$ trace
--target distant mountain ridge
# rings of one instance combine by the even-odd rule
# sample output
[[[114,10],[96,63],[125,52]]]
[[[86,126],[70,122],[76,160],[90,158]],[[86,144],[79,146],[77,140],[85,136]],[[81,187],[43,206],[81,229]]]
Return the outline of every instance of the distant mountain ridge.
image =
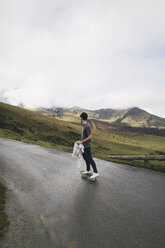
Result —
[[[165,119],[155,116],[151,115],[145,111],[137,108],[135,108],[124,110],[114,110],[110,109],[90,110],[83,109],[78,107],[68,108],[57,108],[55,107],[48,109],[45,108],[33,109],[33,111],[26,109],[23,107],[18,107],[3,103],[0,102],[0,132],[13,135],[16,133],[22,137],[36,137],[33,139],[48,140],[60,140],[61,143],[66,143],[65,137],[69,137],[67,142],[71,142],[68,140],[73,136],[78,138],[78,133],[73,132],[73,127],[79,129],[81,124],[80,123],[80,113],[85,110],[89,116],[89,121],[91,125],[92,129],[98,129],[113,132],[125,132],[138,133],[141,135],[146,134],[150,134],[158,136],[165,136]],[[128,125],[126,122],[128,116],[133,123],[134,120],[134,126]],[[157,127],[149,127],[150,123],[154,124],[157,120]],[[55,125],[57,123],[58,131],[54,137]],[[139,125],[146,120],[148,127]],[[161,124],[161,127],[158,125]],[[39,131],[41,128],[41,132]]]
[[[63,108],[55,107],[47,109],[45,108],[40,108],[36,110],[42,113],[46,113],[55,117],[63,118],[64,119],[68,117],[69,117],[71,121],[72,117],[75,122],[76,118],[79,122],[79,117],[81,112],[87,112],[90,120],[91,119],[96,120],[96,121],[107,122],[113,125],[122,126],[138,127],[145,128],[155,128],[160,129],[165,128],[165,118],[159,117],[155,115],[151,114],[144,110],[137,107],[134,107],[126,109],[110,109],[110,108],[94,110],[85,109],[75,106],[76,107],[68,108]]]

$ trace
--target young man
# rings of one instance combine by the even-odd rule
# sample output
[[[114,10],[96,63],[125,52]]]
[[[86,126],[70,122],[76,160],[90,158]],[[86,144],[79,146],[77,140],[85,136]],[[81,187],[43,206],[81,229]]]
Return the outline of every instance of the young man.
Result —
[[[90,167],[90,165],[91,163],[94,173],[90,178],[98,177],[99,175],[99,174],[97,170],[96,164],[92,157],[91,150],[91,139],[92,135],[91,132],[91,128],[88,122],[87,121],[88,116],[87,113],[83,112],[82,112],[80,116],[81,120],[81,124],[84,126],[82,130],[81,137],[81,141],[78,141],[75,143],[79,144],[83,144],[84,146],[84,153],[82,153],[83,157],[86,162],[86,164],[87,170],[81,173],[86,174],[91,174]]]

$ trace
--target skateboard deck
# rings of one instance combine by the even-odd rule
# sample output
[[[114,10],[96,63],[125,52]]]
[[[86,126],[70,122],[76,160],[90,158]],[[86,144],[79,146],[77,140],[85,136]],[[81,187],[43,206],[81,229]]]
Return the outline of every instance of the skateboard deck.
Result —
[[[91,179],[90,177],[93,175],[92,173],[84,175],[84,174],[81,173],[84,171],[82,171],[79,173],[83,176],[81,177],[84,178],[91,180],[89,181],[97,181],[95,180],[99,177],[98,176]]]

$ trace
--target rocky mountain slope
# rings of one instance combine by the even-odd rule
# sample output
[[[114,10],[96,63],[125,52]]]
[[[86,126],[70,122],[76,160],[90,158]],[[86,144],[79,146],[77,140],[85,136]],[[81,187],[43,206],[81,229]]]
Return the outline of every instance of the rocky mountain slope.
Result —
[[[153,115],[141,109],[136,107],[121,110],[123,109],[116,109],[118,110],[108,108],[106,109],[93,110],[83,109],[78,107],[68,108],[54,108],[56,107],[48,109],[42,108],[41,108],[37,110],[41,113],[48,114],[53,117],[64,119],[76,122],[77,120],[79,123],[79,117],[81,112],[84,111],[88,113],[89,117],[89,119],[94,120],[95,120],[96,126],[100,125],[101,126],[105,121],[104,126],[105,126],[109,124],[120,126],[138,127],[141,128],[150,128],[165,129],[165,118],[162,118],[155,115]]]

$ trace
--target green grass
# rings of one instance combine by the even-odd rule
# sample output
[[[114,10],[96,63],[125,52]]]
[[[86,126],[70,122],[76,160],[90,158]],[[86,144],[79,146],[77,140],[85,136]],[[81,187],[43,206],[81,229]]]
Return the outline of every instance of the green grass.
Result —
[[[156,136],[150,135],[142,135],[135,133],[116,133],[100,130],[95,130],[94,129],[93,134],[94,137],[92,142],[93,144],[92,148],[93,154],[96,157],[111,161],[125,163],[136,166],[146,167],[150,168],[151,167],[145,165],[143,161],[134,161],[114,159],[107,159],[108,155],[134,155],[157,154],[165,154],[165,137]],[[165,171],[165,161],[152,161],[148,162],[153,166],[153,169],[161,171]]]
[[[74,143],[75,141],[80,139],[81,135],[82,126],[77,124],[70,123],[71,118],[73,120],[71,116],[68,116],[66,121],[51,117],[28,110],[2,103],[0,103],[0,137],[3,137],[22,141],[47,147],[54,148],[69,152],[72,152]],[[120,132],[112,132],[103,130],[99,130],[95,129],[97,130],[92,130],[93,137],[92,138],[92,152],[95,157],[111,161],[126,163],[131,164],[137,166],[144,166],[144,161],[130,161],[109,159],[107,155],[132,155],[155,154],[165,154],[165,137],[144,134]],[[165,161],[150,161],[151,165],[153,165],[153,169],[165,171]]]
[[[4,234],[6,231],[9,225],[9,220],[8,222],[7,216],[5,212],[5,207],[6,189],[2,183],[0,181],[0,237],[1,239],[4,235]]]

